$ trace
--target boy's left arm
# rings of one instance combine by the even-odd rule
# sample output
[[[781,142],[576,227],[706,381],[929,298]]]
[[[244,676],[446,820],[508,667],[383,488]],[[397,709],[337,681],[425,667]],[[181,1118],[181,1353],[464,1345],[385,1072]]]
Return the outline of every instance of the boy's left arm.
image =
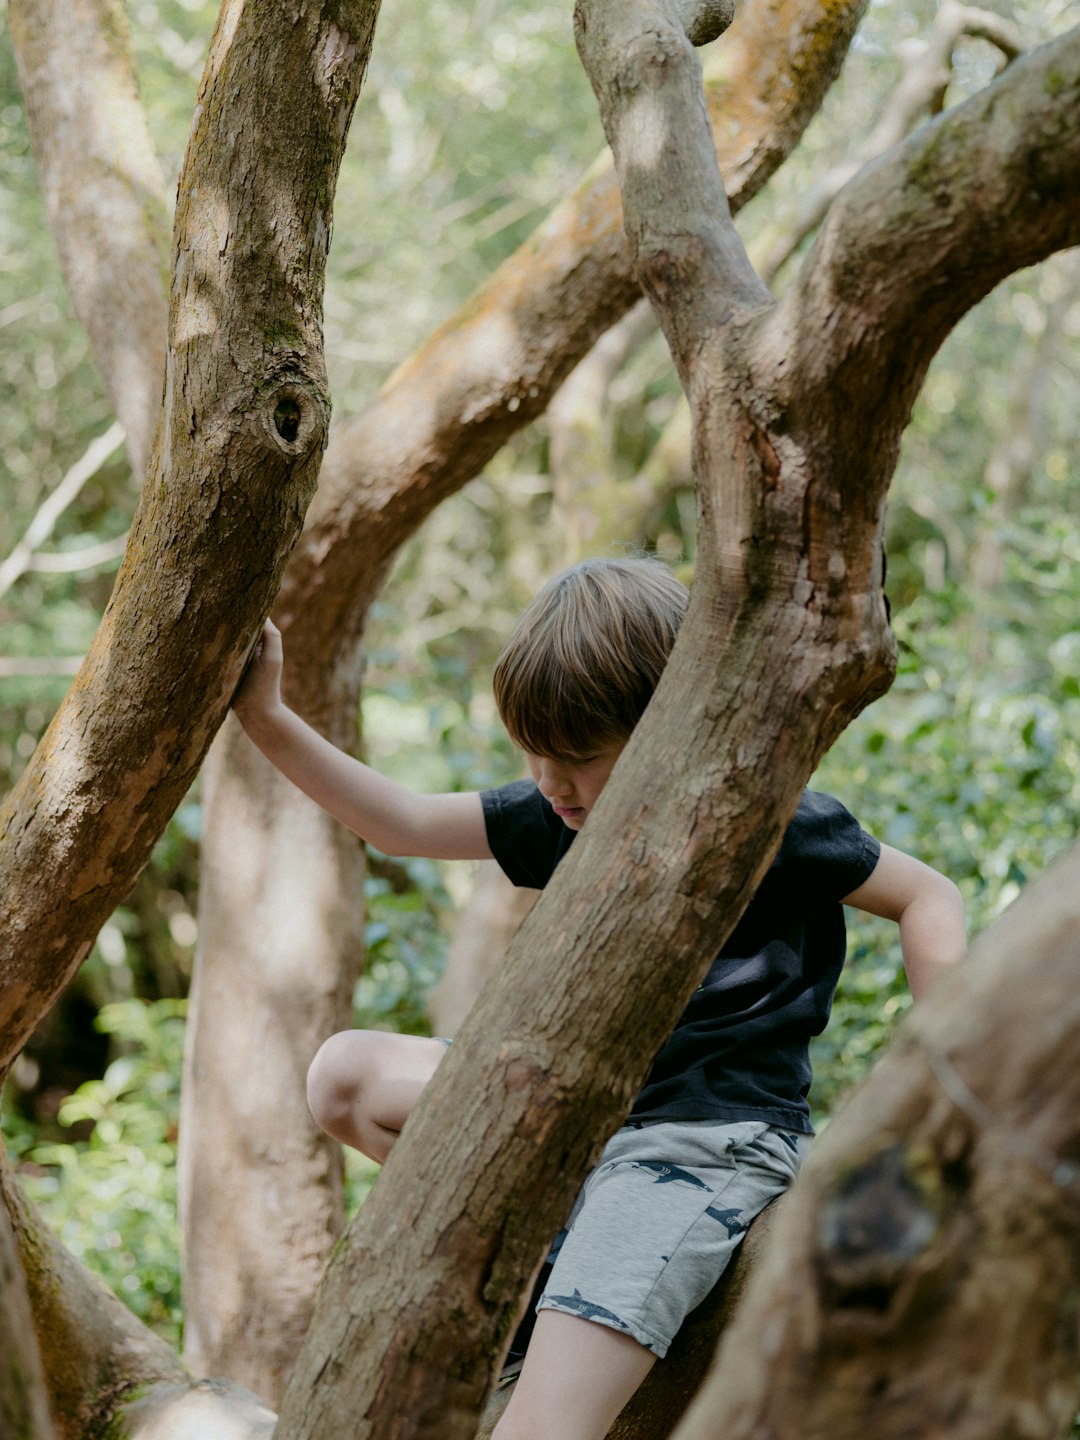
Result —
[[[954,883],[927,865],[887,845],[882,845],[879,860],[869,878],[846,898],[843,903],[898,922],[904,964],[913,998],[920,1000],[938,973],[964,956],[966,941],[963,899]]]

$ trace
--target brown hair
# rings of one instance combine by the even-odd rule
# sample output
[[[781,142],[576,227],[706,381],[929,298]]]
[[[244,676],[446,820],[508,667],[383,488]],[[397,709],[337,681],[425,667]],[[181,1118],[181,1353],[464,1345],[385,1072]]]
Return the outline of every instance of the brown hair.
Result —
[[[494,695],[500,715],[514,743],[529,753],[551,757],[584,757],[606,745],[626,740],[644,711],[673,646],[689,595],[661,561],[646,556],[588,559],[552,578],[526,609],[494,666]]]

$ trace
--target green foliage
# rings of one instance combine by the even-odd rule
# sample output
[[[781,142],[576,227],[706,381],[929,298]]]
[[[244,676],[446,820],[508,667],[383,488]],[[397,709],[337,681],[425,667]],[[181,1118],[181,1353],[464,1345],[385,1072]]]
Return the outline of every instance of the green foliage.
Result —
[[[441,974],[445,955],[446,938],[444,921],[450,902],[436,866],[430,861],[412,860],[398,865],[393,879],[372,875],[365,886],[369,918],[365,932],[365,967],[354,992],[354,1023],[360,1028],[391,1030],[398,1033],[431,1034],[425,999]]]
[[[8,1144],[19,1159],[24,1186],[68,1248],[115,1291],[140,1317],[170,1339],[177,1340],[181,1322],[176,1201],[176,1142],[186,1002],[171,999],[149,1003],[135,1000],[104,1006],[96,1022],[120,1051],[100,1079],[88,1081],[64,1100],[58,1116],[62,1127],[89,1130],[88,1137],[65,1143],[35,1141],[25,1125],[14,1124]]]
[[[922,595],[893,619],[902,654],[894,689],[849,727],[822,764],[813,782],[840,795],[879,838],[922,859],[955,880],[964,895],[971,934],[983,929],[1077,836],[1080,798],[1080,636],[1073,606],[1049,604],[1040,611],[1040,645],[1033,648],[1028,622],[1033,589],[1057,592],[1077,546],[1076,532],[1056,513],[1030,508],[1010,524],[1009,581],[992,600],[995,613],[991,648],[980,663],[970,656],[985,623],[987,598],[953,585]],[[826,1114],[842,1091],[861,1078],[910,1004],[894,926],[854,916],[850,925],[851,957],[839,991],[832,1022],[816,1048],[814,1103]]]

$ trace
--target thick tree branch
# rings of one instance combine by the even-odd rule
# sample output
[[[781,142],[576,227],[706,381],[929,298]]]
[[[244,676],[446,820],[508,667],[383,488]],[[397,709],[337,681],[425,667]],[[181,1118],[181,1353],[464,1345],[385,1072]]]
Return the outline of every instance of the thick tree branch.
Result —
[[[1080,107],[1080,27],[1018,59],[982,92],[918,130],[903,144],[863,170],[837,197],[817,241],[783,300],[776,322],[799,372],[811,383],[811,404],[828,403],[849,413],[849,433],[866,438],[884,411],[902,428],[931,358],[956,322],[1008,274],[1080,241],[1080,130],[1073,121]]]
[[[616,6],[597,0],[579,0],[574,13],[579,56],[594,88],[618,173],[628,240],[635,272],[655,306],[685,385],[690,351],[703,328],[723,323],[735,308],[771,303],[771,296],[754,271],[733,224],[702,99],[700,67],[675,4],[662,0],[631,0]]]
[[[1065,1435],[1080,1400],[1075,1302],[1080,1275],[1080,1076],[1080,999],[1074,979],[1080,956],[1080,848],[1075,848],[1028,889],[908,1020],[881,1065],[829,1126],[798,1183],[798,1203],[785,1208],[705,1386],[677,1435],[679,1440],[746,1440],[766,1433],[781,1440],[856,1440],[940,1434],[984,1440],[1015,1435]]]
[[[1017,26],[999,15],[950,0],[944,0],[935,14],[929,34],[918,42],[915,52],[906,58],[903,76],[889,96],[881,114],[866,141],[840,163],[831,167],[816,185],[800,200],[796,215],[780,226],[780,236],[769,237],[765,257],[756,268],[769,285],[799,247],[804,239],[818,228],[837,193],[865,164],[901,141],[922,117],[940,112],[953,72],[954,51],[963,37],[981,38],[997,47],[1005,65],[1021,54],[1022,46]]]
[[[160,405],[165,362],[167,253],[169,224],[165,185],[136,92],[125,10],[119,0],[9,0],[8,15],[49,220],[76,312],[89,336],[116,415],[126,433],[132,469],[140,480],[146,468]]]
[[[330,0],[294,16],[240,4],[227,7],[214,38],[180,186],[164,417],[126,553],[105,617],[76,682],[1,813],[0,1071],[9,1064],[38,1019],[87,953],[101,923],[126,893],[200,764],[241,672],[247,647],[274,595],[315,483],[329,413],[321,351],[321,298],[334,183],[374,24],[374,5]]]

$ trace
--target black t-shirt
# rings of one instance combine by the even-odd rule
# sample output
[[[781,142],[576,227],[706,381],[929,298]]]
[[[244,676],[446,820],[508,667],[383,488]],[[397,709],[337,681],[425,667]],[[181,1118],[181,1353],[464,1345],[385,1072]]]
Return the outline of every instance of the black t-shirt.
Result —
[[[660,1052],[632,1108],[631,1119],[762,1120],[810,1134],[808,1098],[811,1079],[808,1043],[825,1028],[845,956],[846,936],[841,899],[867,880],[877,862],[881,847],[834,797],[806,790],[784,836],[781,847],[745,913]],[[488,840],[493,855],[514,885],[543,888],[576,836],[556,815],[530,779],[481,793]]]

